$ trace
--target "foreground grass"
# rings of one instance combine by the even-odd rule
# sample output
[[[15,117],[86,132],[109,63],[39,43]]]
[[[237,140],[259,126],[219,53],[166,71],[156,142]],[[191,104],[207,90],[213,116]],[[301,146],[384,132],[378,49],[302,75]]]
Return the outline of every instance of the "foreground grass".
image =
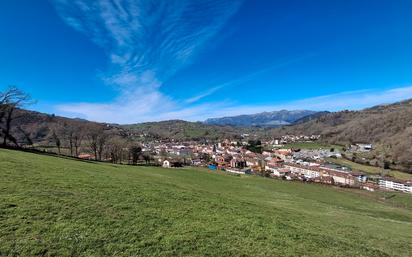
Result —
[[[410,256],[412,249],[412,210],[380,201],[375,194],[354,192],[330,187],[272,180],[249,176],[237,177],[190,169],[167,169],[143,167],[118,166],[101,163],[89,163],[0,149],[0,256]]]
[[[354,170],[362,171],[369,174],[375,174],[380,175],[382,171],[382,168],[373,166],[356,163],[346,159],[340,158],[339,159],[333,158],[328,158],[327,161],[328,161],[335,164],[345,166],[350,168]],[[412,180],[412,174],[407,173],[395,170],[388,170],[388,175],[393,177],[395,178],[407,180]]]

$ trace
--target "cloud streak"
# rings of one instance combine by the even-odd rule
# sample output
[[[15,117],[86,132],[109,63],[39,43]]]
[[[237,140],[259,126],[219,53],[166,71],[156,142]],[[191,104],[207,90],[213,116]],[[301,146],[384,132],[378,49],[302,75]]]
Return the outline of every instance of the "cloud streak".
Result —
[[[153,0],[99,0],[95,1],[75,0],[54,0],[57,12],[67,24],[87,36],[94,42],[105,50],[111,62],[114,75],[113,82],[118,82],[118,76],[130,76],[131,73],[138,76],[147,71],[153,72],[159,80],[164,80],[190,61],[193,56],[203,47],[205,43],[213,37],[236,11],[240,5],[240,1],[218,0],[200,0],[196,1],[182,0],[157,1]],[[128,82],[134,83],[136,81],[128,80]]]
[[[412,98],[412,86],[407,86],[384,90],[363,90],[346,92],[310,98],[294,100],[294,101],[270,105],[234,105],[229,102],[214,102],[187,107],[177,106],[167,98],[161,95],[155,94],[149,95],[143,100],[148,102],[148,106],[130,106],[122,104],[124,99],[118,99],[116,103],[108,106],[102,105],[79,104],[79,114],[82,110],[90,119],[98,121],[106,122],[127,123],[130,112],[128,108],[134,108],[141,111],[137,112],[140,118],[139,121],[156,121],[174,119],[182,119],[192,121],[202,121],[208,118],[215,117],[233,116],[243,114],[252,114],[267,111],[272,111],[285,109],[292,110],[300,110],[305,109],[321,111],[335,111],[347,109],[352,110],[358,110],[382,104],[388,104]],[[147,109],[153,109],[158,112],[154,117]],[[156,106],[154,103],[159,101],[164,103],[165,106]],[[65,106],[60,106],[64,110]],[[72,105],[68,110],[72,110]],[[105,116],[101,116],[103,112]]]
[[[412,86],[385,90],[372,90],[348,92],[270,105],[235,105],[229,102],[211,102],[199,104],[200,100],[225,88],[242,84],[266,72],[294,64],[312,56],[308,55],[278,63],[263,69],[215,86],[185,101],[179,102],[161,92],[162,84],[178,71],[193,61],[196,56],[205,46],[222,28],[227,21],[237,10],[241,4],[241,0],[169,0],[165,1],[145,0],[98,0],[94,1],[78,0],[52,0],[59,15],[70,27],[84,34],[106,52],[109,68],[100,76],[103,82],[118,89],[118,94],[113,101],[105,103],[68,103],[55,106],[57,113],[71,117],[80,117],[95,121],[122,123],[129,123],[170,119],[182,119],[196,121],[212,117],[218,117],[284,109],[339,110],[344,109],[359,109],[383,103],[391,103],[412,97]]]
[[[108,57],[109,69],[101,76],[104,83],[118,89],[119,95],[113,102],[100,104],[80,103],[65,104],[56,107],[62,112],[75,114],[93,120],[99,120],[103,117],[112,117],[108,120],[123,122],[135,122],[141,120],[143,116],[152,116],[156,114],[174,111],[177,107],[177,102],[161,93],[161,85],[179,70],[192,61],[196,55],[205,45],[224,25],[229,18],[237,11],[241,4],[241,0],[170,0],[166,1],[144,0],[98,0],[94,1],[78,0],[52,0],[57,12],[67,25],[84,34],[105,51]]]

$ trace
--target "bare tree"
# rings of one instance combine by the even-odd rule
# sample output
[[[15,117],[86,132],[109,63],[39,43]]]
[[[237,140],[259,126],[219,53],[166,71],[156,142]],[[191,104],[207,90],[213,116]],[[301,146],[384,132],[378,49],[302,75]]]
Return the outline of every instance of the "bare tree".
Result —
[[[78,156],[79,154],[79,149],[81,145],[83,138],[83,129],[81,125],[73,123],[73,124],[68,123],[64,123],[63,125],[63,129],[64,137],[65,138],[67,143],[67,147],[69,148],[70,154],[72,156]]]
[[[142,153],[142,148],[139,146],[133,146],[130,148],[130,152],[132,157],[132,164],[135,165],[136,165],[138,161],[140,156]]]
[[[124,149],[125,149],[127,144],[126,140],[121,137],[117,136],[110,138],[108,141],[107,147],[106,147],[108,155],[109,155],[112,162],[113,163],[122,163],[124,153]]]
[[[78,127],[74,133],[73,138],[73,143],[75,151],[76,156],[80,155],[79,154],[79,149],[81,146],[84,136],[84,132],[82,128],[80,127]]]
[[[93,153],[95,157],[95,160],[102,160],[102,157],[103,151],[107,141],[107,135],[104,130],[102,126],[95,124],[94,124],[87,127],[87,139],[89,147]]]
[[[74,136],[76,128],[71,124],[64,123],[63,125],[63,129],[64,137],[67,141],[67,145],[69,149],[71,157],[72,156],[74,156]]]
[[[108,137],[107,134],[103,133],[101,134],[100,134],[98,138],[97,145],[98,160],[102,160],[102,155],[105,148],[105,146],[107,142]]]
[[[30,133],[28,133],[25,131],[19,126],[18,125],[17,129],[24,137],[26,141],[27,145],[28,145],[32,146],[33,144],[33,142],[30,136]]]
[[[58,154],[61,154],[61,142],[60,138],[56,132],[57,131],[53,131],[52,136],[52,138],[58,150]]]
[[[94,133],[89,133],[87,136],[88,143],[89,147],[90,148],[94,155],[95,160],[98,160],[97,149],[97,141],[98,135]]]
[[[143,158],[147,166],[148,163],[149,165],[152,159],[152,157],[150,153],[147,152],[143,154]]]
[[[100,131],[98,127],[94,126],[88,126],[87,131],[87,139],[88,145],[91,151],[93,152],[95,160],[98,160],[97,149],[99,133]]]
[[[30,96],[17,88],[18,87],[11,86],[3,92],[0,92],[0,122],[1,126],[0,128],[0,132],[3,138],[2,143],[3,146],[7,145],[7,141],[10,141],[17,146],[19,146],[16,138],[11,135],[12,122],[19,117],[15,115],[15,110],[31,102]]]

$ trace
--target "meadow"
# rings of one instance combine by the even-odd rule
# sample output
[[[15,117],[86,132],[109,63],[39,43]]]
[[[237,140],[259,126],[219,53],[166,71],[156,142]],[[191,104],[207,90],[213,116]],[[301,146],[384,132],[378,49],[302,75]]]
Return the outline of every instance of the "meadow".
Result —
[[[282,181],[252,176],[234,176],[193,168],[172,169],[126,166],[74,160],[9,150],[0,150],[0,256],[412,256],[412,196],[393,193],[392,201],[384,201],[380,194],[304,183]]]
[[[290,148],[299,149],[316,150],[320,149],[329,150],[333,148],[337,150],[341,150],[343,147],[344,146],[328,144],[317,142],[292,142],[294,143],[289,143],[281,147],[283,148],[290,149]]]

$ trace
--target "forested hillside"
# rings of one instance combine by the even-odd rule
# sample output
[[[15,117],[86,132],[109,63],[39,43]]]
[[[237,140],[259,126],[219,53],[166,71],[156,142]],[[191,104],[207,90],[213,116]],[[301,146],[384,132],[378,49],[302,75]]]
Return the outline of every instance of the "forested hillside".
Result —
[[[237,128],[230,126],[221,126],[204,124],[200,122],[191,122],[179,120],[168,120],[170,121],[152,122],[121,126],[136,135],[143,135],[147,138],[158,139],[189,140],[194,140],[198,141],[207,140],[216,140],[228,138],[240,138],[241,134],[259,131],[259,129],[245,128]]]
[[[405,170],[412,170],[412,100],[409,100],[389,105],[383,105],[370,108],[360,111],[344,111],[326,114],[317,119],[292,126],[286,126],[272,131],[273,135],[296,134],[320,134],[323,141],[331,143],[345,145],[353,143],[370,143],[375,144],[375,150],[371,154],[374,156],[367,156],[382,161],[387,160],[395,167]]]
[[[14,118],[12,122],[12,133],[16,138],[19,143],[24,144],[40,143],[52,140],[54,136],[57,136],[70,133],[76,133],[97,129],[101,129],[117,135],[126,135],[126,132],[120,126],[108,124],[92,122],[80,119],[74,119],[26,110],[21,109],[17,109],[14,114]]]

